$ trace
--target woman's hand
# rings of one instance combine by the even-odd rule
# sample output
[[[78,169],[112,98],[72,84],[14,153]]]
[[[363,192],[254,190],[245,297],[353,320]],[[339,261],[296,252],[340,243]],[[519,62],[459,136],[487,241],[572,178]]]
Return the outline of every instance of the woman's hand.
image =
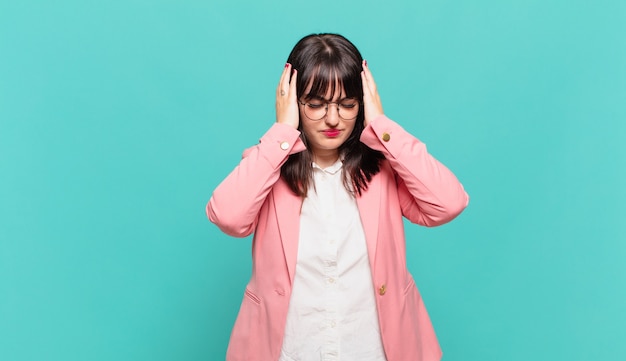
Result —
[[[278,85],[276,95],[276,114],[277,122],[290,125],[296,129],[298,129],[299,121],[299,110],[297,100],[296,84],[297,76],[297,70],[291,68],[293,67],[288,62],[285,66]]]
[[[382,104],[376,86],[374,79],[367,65],[367,61],[363,60],[363,70],[361,74],[363,90],[364,116],[364,126],[366,126],[378,116],[383,114]]]

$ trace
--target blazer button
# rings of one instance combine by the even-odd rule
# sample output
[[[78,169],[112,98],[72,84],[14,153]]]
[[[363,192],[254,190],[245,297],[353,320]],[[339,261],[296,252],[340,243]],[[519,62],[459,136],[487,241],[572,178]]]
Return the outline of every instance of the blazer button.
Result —
[[[381,296],[385,294],[386,292],[386,286],[384,283],[379,289],[379,295],[381,295]]]
[[[390,139],[390,134],[388,133],[383,133],[382,136],[382,140],[386,142],[388,142]]]
[[[289,149],[289,143],[285,141],[284,141],[280,143],[280,147],[282,150],[286,150]]]

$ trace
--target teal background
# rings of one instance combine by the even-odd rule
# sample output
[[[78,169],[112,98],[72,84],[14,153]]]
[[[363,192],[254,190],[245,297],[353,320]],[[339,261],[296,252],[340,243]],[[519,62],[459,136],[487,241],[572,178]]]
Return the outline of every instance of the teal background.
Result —
[[[250,239],[231,239],[206,220],[204,206],[214,188],[237,163],[243,149],[257,142],[274,120],[274,91],[288,53],[299,38],[313,32],[340,32],[359,47],[376,77],[386,113],[427,144],[431,153],[452,169],[472,196],[468,209],[452,223],[436,229],[407,226],[409,266],[424,297],[443,349],[445,361],[626,360],[626,77],[626,2],[620,0],[398,1],[170,1],[156,0],[71,1],[0,0],[0,360],[223,360],[229,336],[250,271]]]

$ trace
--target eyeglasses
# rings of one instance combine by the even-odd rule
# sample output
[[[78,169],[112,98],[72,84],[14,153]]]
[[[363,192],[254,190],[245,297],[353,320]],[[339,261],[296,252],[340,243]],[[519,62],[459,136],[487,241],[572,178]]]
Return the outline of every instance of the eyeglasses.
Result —
[[[359,103],[357,99],[351,98],[346,98],[336,102],[329,102],[319,99],[313,99],[305,102],[298,100],[299,103],[304,106],[304,112],[306,116],[312,120],[319,120],[325,117],[328,111],[329,105],[335,104],[337,107],[338,116],[345,120],[353,120],[358,116],[359,108]]]

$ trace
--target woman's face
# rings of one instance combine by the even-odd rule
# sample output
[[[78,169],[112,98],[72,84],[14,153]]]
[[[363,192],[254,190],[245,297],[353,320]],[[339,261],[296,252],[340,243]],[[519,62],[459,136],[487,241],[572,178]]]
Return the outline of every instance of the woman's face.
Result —
[[[307,140],[309,149],[313,154],[314,161],[317,156],[338,155],[338,149],[350,136],[354,128],[359,105],[357,99],[346,98],[343,87],[336,87],[334,97],[329,89],[324,97],[311,97],[306,95],[310,89],[310,85],[305,91],[305,95],[299,99],[300,117],[301,126]],[[318,119],[323,114],[326,108],[326,115]],[[354,119],[344,119],[350,118],[354,115]]]

